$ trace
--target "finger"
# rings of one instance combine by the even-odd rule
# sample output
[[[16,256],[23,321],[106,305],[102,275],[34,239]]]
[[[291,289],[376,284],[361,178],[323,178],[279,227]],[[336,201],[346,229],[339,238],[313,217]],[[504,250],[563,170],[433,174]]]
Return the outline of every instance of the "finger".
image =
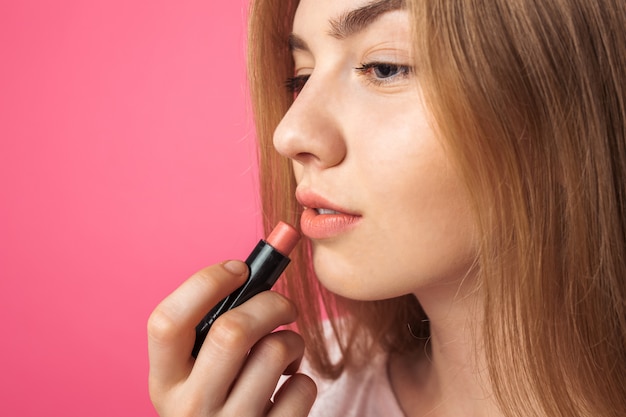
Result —
[[[199,353],[190,376],[189,380],[192,385],[212,394],[211,399],[217,407],[223,404],[233,383],[239,374],[250,350],[262,338],[280,326],[293,322],[296,318],[297,314],[295,307],[287,298],[273,291],[264,291],[240,306],[224,314],[214,322]]]
[[[247,276],[247,266],[242,261],[229,261],[222,264],[214,265],[196,273],[160,303],[150,316],[148,323],[148,346],[150,366],[150,380],[151,386],[167,386],[178,382],[187,377],[193,364],[191,353],[195,336],[195,327],[206,313],[215,305],[244,282]]]
[[[274,399],[274,404],[267,416],[268,417],[303,417],[308,416],[316,398],[317,392],[317,388],[315,383],[309,376],[302,374],[293,374],[283,385],[277,393]]]
[[[244,404],[252,410],[260,410],[272,396],[280,377],[290,368],[298,367],[304,352],[304,342],[301,336],[291,331],[280,331],[265,336],[252,348],[243,368],[234,385],[226,404],[227,409],[231,403],[237,406]],[[245,415],[235,413],[232,415]]]

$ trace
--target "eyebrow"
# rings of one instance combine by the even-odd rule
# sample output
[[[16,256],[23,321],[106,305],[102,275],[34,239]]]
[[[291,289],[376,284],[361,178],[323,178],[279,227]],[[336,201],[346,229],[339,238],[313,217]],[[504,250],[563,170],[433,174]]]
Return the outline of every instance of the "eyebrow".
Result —
[[[389,12],[401,9],[405,7],[405,0],[380,0],[359,8],[352,10],[341,15],[338,18],[330,20],[331,30],[329,34],[333,37],[339,39],[345,39],[363,30],[370,25],[382,15]]]
[[[389,12],[406,8],[405,0],[379,0],[366,5],[344,13],[337,17],[329,20],[330,28],[329,35],[340,40],[345,39],[362,31],[374,22],[382,15]],[[289,34],[289,46],[292,51],[299,50],[307,51],[308,47],[305,41],[295,33]]]

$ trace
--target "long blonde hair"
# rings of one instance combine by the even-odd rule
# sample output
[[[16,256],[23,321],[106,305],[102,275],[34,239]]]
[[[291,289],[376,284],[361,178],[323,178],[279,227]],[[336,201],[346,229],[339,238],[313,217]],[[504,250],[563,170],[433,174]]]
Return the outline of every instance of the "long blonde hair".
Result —
[[[508,416],[626,416],[626,3],[621,0],[517,0],[406,1],[413,18],[417,73],[433,117],[433,125],[443,139],[468,188],[481,241],[478,264],[481,292],[485,298],[484,342],[492,381],[501,410]],[[305,339],[312,363],[325,374],[335,378],[345,366],[356,366],[377,346],[363,341],[377,340],[384,350],[401,352],[424,348],[405,330],[410,322],[414,333],[429,335],[419,303],[412,296],[374,302],[349,301],[332,295],[320,287],[311,269],[309,244],[299,246],[283,290],[301,306],[300,331]],[[265,226],[268,231],[279,218],[297,224],[300,211],[293,196],[295,185],[289,162],[272,150],[272,133],[293,100],[282,84],[294,71],[287,40],[298,1],[262,0],[251,5],[249,71],[260,154],[262,194]],[[341,337],[342,361],[333,364],[326,350],[320,321],[326,314]],[[349,313],[354,320],[334,320]]]

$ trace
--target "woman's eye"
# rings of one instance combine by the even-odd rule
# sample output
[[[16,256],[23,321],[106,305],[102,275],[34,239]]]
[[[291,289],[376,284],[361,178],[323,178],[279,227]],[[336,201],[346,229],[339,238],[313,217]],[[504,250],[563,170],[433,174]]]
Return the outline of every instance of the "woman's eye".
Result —
[[[288,91],[295,95],[299,94],[304,87],[310,76],[311,75],[301,75],[297,76],[291,77],[286,80],[285,85]]]
[[[396,81],[400,78],[406,78],[412,71],[411,66],[395,64],[378,62],[373,62],[364,64],[359,67],[355,68],[359,73],[366,77],[371,82],[380,85]],[[296,96],[301,92],[310,77],[310,73],[305,75],[297,75],[289,78],[285,81],[285,85],[288,91]]]
[[[411,66],[377,62],[372,62],[370,63],[363,64],[359,67],[355,68],[359,73],[368,77],[368,79],[374,82],[381,83],[391,82],[394,78],[401,77],[403,78],[409,75],[411,71]]]

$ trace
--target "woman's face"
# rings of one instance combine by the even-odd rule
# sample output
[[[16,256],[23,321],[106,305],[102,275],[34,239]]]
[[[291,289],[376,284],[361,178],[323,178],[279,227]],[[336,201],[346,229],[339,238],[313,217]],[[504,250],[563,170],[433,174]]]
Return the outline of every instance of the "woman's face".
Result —
[[[465,193],[440,141],[429,125],[429,115],[423,103],[418,78],[413,68],[409,14],[396,6],[397,1],[345,0],[301,0],[296,13],[291,43],[295,65],[295,77],[289,82],[297,97],[275,132],[274,145],[280,153],[292,159],[298,186],[295,198],[306,208],[301,222],[302,230],[313,242],[314,264],[318,277],[328,289],[345,297],[357,299],[381,299],[411,293],[419,294],[422,288],[463,278],[475,256],[475,241]]]

